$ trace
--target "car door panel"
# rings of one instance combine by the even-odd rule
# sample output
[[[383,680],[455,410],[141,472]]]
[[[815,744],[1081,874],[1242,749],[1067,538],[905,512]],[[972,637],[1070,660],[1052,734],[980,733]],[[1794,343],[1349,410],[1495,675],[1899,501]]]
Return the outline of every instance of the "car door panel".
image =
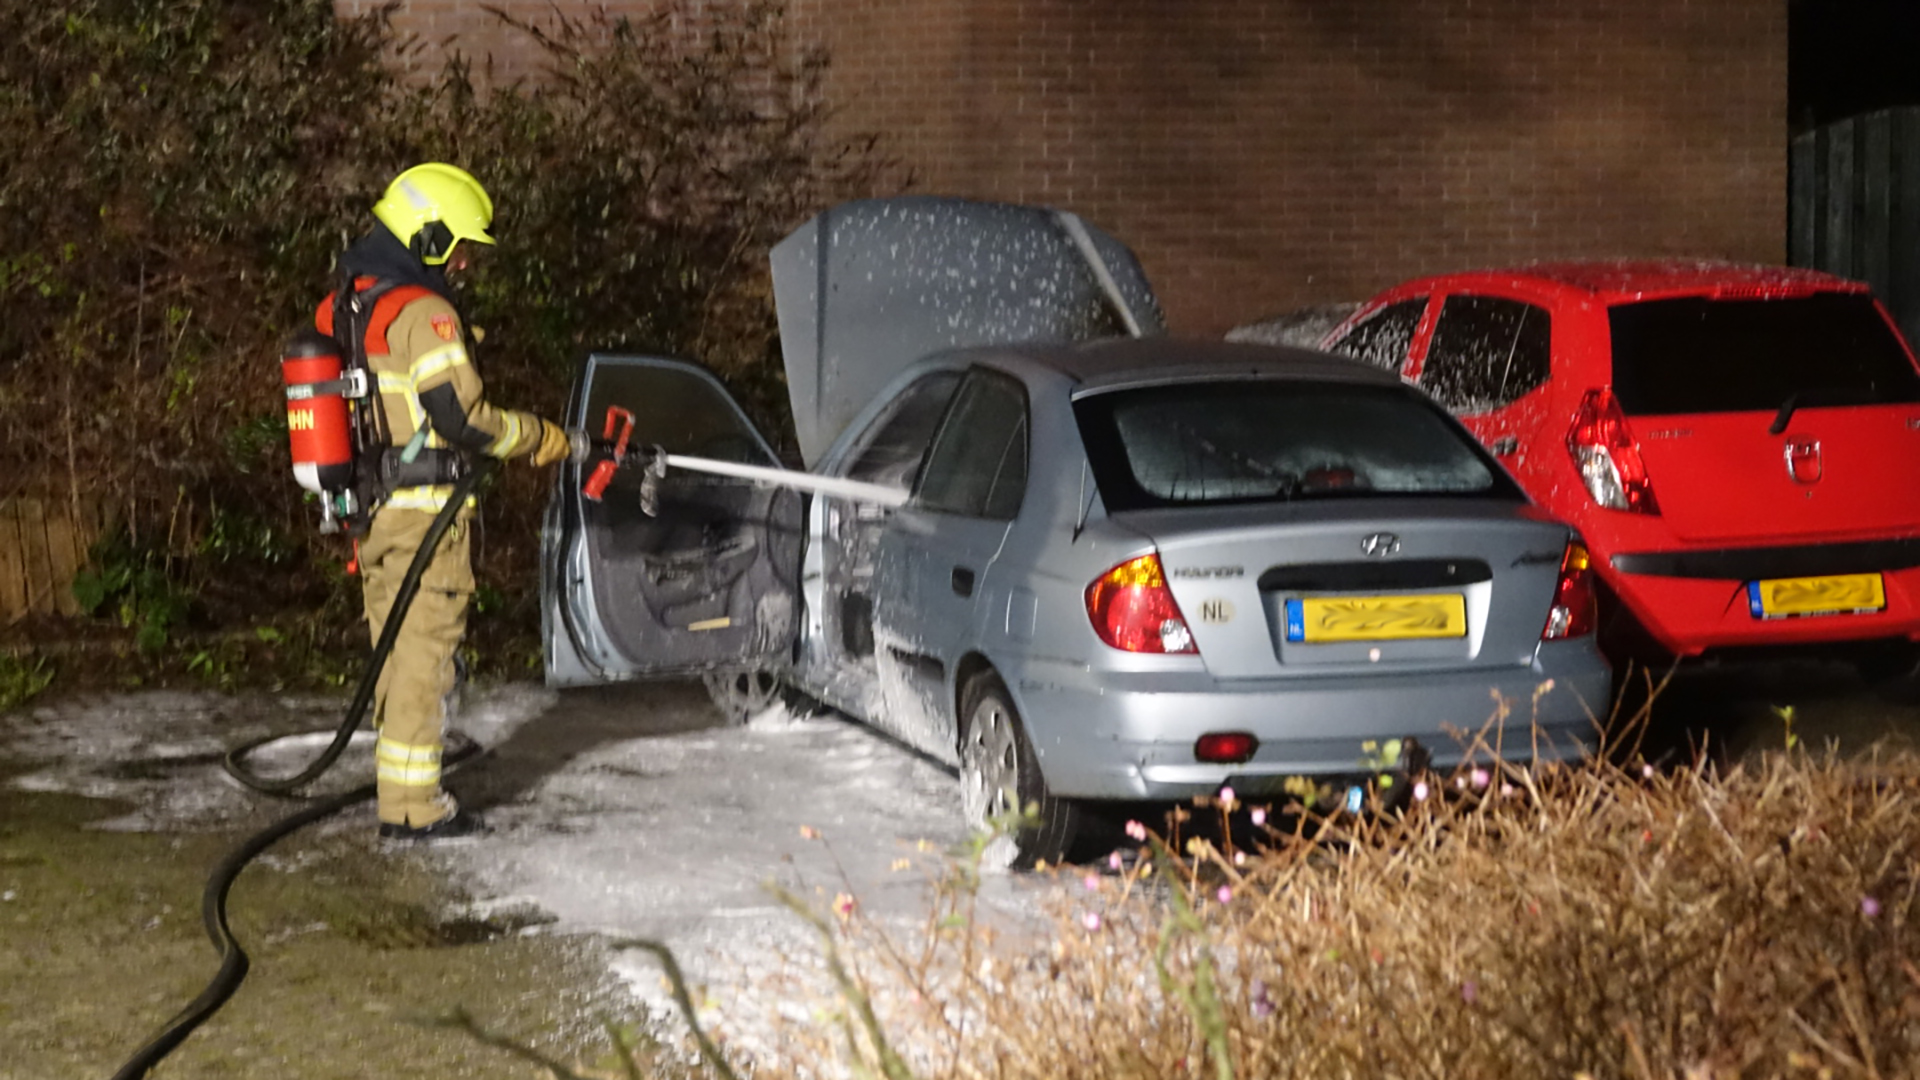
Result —
[[[1025,389],[1011,375],[976,367],[955,393],[921,471],[913,502],[895,512],[879,540],[875,616],[876,662],[889,723],[899,735],[933,753],[951,754],[956,742],[952,676],[958,661],[983,640],[990,621],[1003,635],[1009,594],[996,580],[996,563],[1026,490],[1029,420]]]
[[[826,497],[822,566],[827,592],[824,651],[831,652],[840,663],[872,667],[874,584],[880,536],[893,513],[887,508],[844,498]],[[905,488],[912,486],[942,416],[962,375],[958,369],[929,371],[897,394],[862,432],[834,473],[855,480]]]
[[[658,482],[656,514],[642,509],[640,469],[622,468],[597,502],[581,495],[580,481],[604,456],[604,452],[588,463],[564,466],[548,512],[542,592],[547,611],[549,681],[561,684],[784,663],[796,633],[803,497],[790,490],[678,470]],[[572,425],[598,431],[609,405],[635,413],[634,445],[664,447],[669,452],[761,465],[777,465],[777,457],[716,379],[693,364],[657,358],[596,356],[589,360],[568,419]]]
[[[956,740],[949,677],[956,663],[982,635],[983,622],[995,611],[995,593],[985,583],[1010,524],[1005,521],[986,521],[910,508],[897,510],[881,542],[878,585],[880,592],[874,618],[875,656],[887,719],[883,725],[927,752],[951,756]]]
[[[1546,308],[1517,299],[1470,293],[1453,293],[1443,298],[1420,364],[1417,384],[1457,416],[1530,491],[1542,478],[1551,448],[1542,433],[1548,425],[1547,404],[1553,322]]]
[[[1361,315],[1350,324],[1336,331],[1326,343],[1327,350],[1393,373],[1404,373],[1419,332],[1427,320],[1428,296],[1422,295],[1388,303]]]

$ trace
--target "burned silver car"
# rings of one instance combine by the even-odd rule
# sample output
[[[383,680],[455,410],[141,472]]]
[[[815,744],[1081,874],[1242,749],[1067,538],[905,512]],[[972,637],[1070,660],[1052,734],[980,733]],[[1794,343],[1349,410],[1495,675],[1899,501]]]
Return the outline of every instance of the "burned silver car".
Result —
[[[1465,752],[1455,733],[1481,731],[1502,699],[1517,704],[1492,730],[1510,756],[1582,754],[1610,691],[1610,671],[1593,644],[1591,577],[1579,539],[1530,503],[1500,466],[1444,411],[1393,377],[1307,350],[1131,337],[1158,327],[1158,312],[1134,257],[1109,236],[1045,210],[924,198],[848,204],[816,219],[775,251],[776,291],[805,473],[792,484],[764,484],[673,468],[643,509],[636,476],[620,472],[599,502],[580,497],[581,465],[561,478],[544,532],[548,681],[562,685],[680,673],[708,673],[720,699],[743,709],[752,691],[784,681],[959,767],[968,814],[977,821],[1037,803],[1039,823],[1013,839],[1014,860],[1059,859],[1071,842],[1086,800],[1163,800],[1219,790],[1277,794],[1288,777],[1356,773],[1371,742],[1415,737],[1443,767]],[[678,360],[600,356],[589,362],[568,422],[594,427],[610,405],[634,411],[638,438],[687,459],[776,467],[776,455],[712,375]]]

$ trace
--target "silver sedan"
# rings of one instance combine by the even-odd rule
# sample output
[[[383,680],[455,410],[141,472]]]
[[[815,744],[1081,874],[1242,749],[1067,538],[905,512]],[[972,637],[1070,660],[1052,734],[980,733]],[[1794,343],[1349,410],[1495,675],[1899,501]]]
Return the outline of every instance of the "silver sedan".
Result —
[[[1444,411],[1391,376],[1305,350],[1180,342],[1149,335],[1159,317],[1131,254],[1091,226],[1034,209],[921,198],[837,207],[775,252],[776,285],[805,472],[769,485],[688,469],[673,469],[642,508],[634,476],[620,472],[599,501],[579,496],[585,465],[560,478],[545,534],[548,679],[560,685],[698,671],[736,712],[785,681],[958,766],[968,814],[980,824],[1020,807],[1040,811],[1002,847],[1019,864],[1064,855],[1088,801],[1170,799],[1219,790],[1278,795],[1290,777],[1353,776],[1391,740],[1415,741],[1438,767],[1458,761],[1476,732],[1509,758],[1584,754],[1610,694],[1610,670],[1594,646],[1592,579],[1579,538],[1531,504],[1496,461]],[[776,455],[710,373],[678,360],[599,356],[587,365],[571,422],[596,427],[610,405],[634,411],[641,439],[687,460],[776,467]],[[846,407],[846,386],[862,384],[863,408]],[[1076,341],[1117,331],[1140,338]]]

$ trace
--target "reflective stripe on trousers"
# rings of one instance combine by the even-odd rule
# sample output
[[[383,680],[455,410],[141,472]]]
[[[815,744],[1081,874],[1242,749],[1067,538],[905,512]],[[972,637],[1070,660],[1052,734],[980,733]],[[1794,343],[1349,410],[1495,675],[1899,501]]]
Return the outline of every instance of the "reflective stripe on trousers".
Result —
[[[409,786],[438,786],[441,778],[442,747],[438,744],[409,744],[383,736],[378,741],[376,749],[377,776],[379,780]]]

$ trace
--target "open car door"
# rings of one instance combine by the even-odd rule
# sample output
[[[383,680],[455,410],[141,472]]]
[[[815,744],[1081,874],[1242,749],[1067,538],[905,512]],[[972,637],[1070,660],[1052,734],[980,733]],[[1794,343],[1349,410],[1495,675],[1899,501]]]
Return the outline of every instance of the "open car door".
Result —
[[[562,466],[545,517],[542,535],[542,605],[547,683],[565,686],[665,675],[780,669],[790,660],[795,630],[804,499],[786,488],[674,469],[659,485],[656,515],[642,511],[640,467],[621,468],[598,502],[584,497],[580,486],[604,455]],[[566,425],[600,434],[610,405],[634,414],[633,447],[662,446],[667,452],[760,466],[779,466],[777,455],[717,379],[697,365],[663,358],[591,356],[570,401]]]

